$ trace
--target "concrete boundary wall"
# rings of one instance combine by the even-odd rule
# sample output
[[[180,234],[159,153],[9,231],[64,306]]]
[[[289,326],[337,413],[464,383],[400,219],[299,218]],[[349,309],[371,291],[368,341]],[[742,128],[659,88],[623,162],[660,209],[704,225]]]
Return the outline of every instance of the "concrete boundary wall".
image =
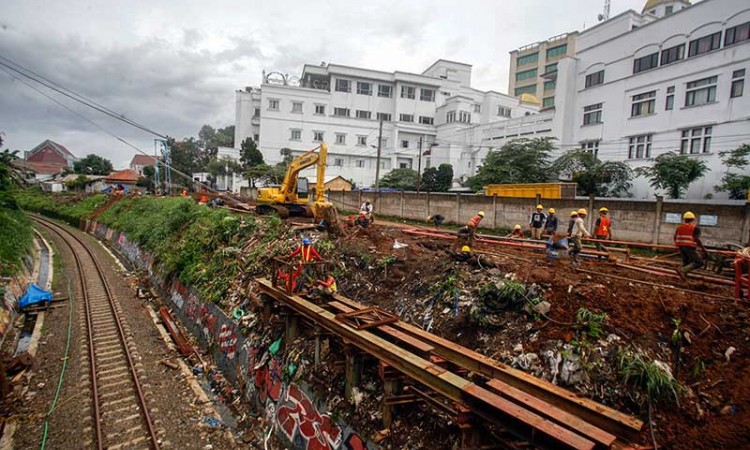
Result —
[[[167,279],[157,268],[154,257],[143,250],[124,233],[93,221],[85,221],[84,230],[108,242],[133,264],[140,269],[147,270],[153,284],[168,301],[171,310],[189,332],[195,337],[202,348],[210,352],[217,367],[222,373],[273,427],[274,433],[290,449],[324,448],[334,450],[377,450],[377,446],[361,437],[357,432],[345,423],[336,421],[326,408],[326,399],[315,398],[311,388],[303,382],[287,381],[287,355],[282,347],[277,353],[270,352],[269,346],[283,335],[271,335],[267,326],[258,321],[244,333],[233,318],[225,313],[215,304],[203,301],[195,289],[182,283],[176,279]],[[315,446],[319,443],[325,443],[324,447]]]
[[[686,211],[691,211],[707,222],[701,225],[705,242],[710,245],[720,245],[727,243],[746,244],[750,239],[750,204],[739,201],[695,201],[665,200],[660,197],[654,200],[642,200],[611,198],[537,199],[494,197],[472,194],[395,192],[328,191],[328,198],[339,210],[356,212],[365,200],[373,202],[375,215],[380,215],[421,221],[425,221],[429,215],[442,214],[448,223],[463,224],[481,209],[487,214],[481,225],[488,228],[512,228],[516,223],[526,227],[538,201],[544,205],[546,211],[551,207],[556,209],[560,224],[560,230],[565,232],[571,210],[581,208],[589,210],[588,225],[591,232],[599,208],[605,206],[609,209],[613,225],[613,238],[655,244],[671,244],[676,227],[675,218]]]

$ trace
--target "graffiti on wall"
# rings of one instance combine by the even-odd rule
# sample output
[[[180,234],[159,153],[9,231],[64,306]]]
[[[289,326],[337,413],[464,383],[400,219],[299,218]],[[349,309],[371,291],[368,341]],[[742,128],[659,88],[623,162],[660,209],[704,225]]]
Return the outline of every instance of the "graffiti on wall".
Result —
[[[177,280],[168,283],[154,270],[151,255],[141,250],[136,243],[128,240],[124,233],[113,233],[104,225],[93,223],[92,227],[100,238],[110,237],[112,242],[134,264],[141,268],[147,268],[155,286],[163,286],[166,290],[165,294],[173,303],[173,311],[180,320],[198,339],[202,346],[211,350],[219,367],[224,374],[238,384],[244,384],[247,378],[245,397],[263,412],[279,438],[286,441],[290,448],[304,450],[374,450],[378,447],[364,440],[350,427],[335,422],[329,414],[320,408],[306,391],[303,384],[284,381],[285,362],[281,354],[271,355],[267,344],[258,336],[253,342],[237,330],[236,323],[214,304],[202,302],[196,291]]]

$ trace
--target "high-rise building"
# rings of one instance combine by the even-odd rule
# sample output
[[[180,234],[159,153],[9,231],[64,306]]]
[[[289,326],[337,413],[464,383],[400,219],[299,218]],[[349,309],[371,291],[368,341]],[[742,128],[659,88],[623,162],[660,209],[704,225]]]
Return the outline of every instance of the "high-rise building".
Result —
[[[542,41],[527,45],[510,52],[510,65],[508,94],[518,97],[523,94],[531,94],[541,101],[542,109],[549,109],[554,107],[554,97],[556,85],[554,75],[557,71],[557,62],[565,56],[574,56],[576,51],[576,37],[579,32],[571,32],[558,35]]]

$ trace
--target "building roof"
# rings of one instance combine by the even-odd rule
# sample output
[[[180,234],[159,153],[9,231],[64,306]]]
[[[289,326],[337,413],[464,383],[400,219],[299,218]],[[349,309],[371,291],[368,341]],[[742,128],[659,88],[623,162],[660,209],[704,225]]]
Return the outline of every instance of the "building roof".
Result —
[[[339,178],[346,182],[350,184],[352,184],[350,181],[340,175],[334,176],[329,175],[324,177],[324,184],[327,184],[334,180]],[[317,177],[315,176],[309,176],[305,178],[307,178],[309,183],[314,185],[317,181]]]
[[[140,177],[140,176],[137,172],[133,170],[128,168],[126,169],[110,173],[105,179],[106,182],[129,182],[136,183]]]
[[[150,155],[136,154],[131,161],[130,165],[132,166],[136,165],[143,166],[148,166],[155,165],[155,157]]]
[[[47,139],[32,149],[29,153],[29,156],[47,145],[51,147],[63,157],[77,159],[66,147],[62,145],[51,140]]]

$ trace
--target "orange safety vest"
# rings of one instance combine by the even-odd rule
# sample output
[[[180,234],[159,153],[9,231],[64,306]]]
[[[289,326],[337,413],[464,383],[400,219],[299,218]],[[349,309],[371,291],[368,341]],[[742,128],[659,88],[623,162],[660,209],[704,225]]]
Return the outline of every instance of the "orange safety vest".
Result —
[[[467,226],[471,228],[477,228],[482,219],[482,217],[478,215],[475,215],[468,221]]]
[[[677,227],[676,233],[674,239],[675,245],[678,247],[697,247],[697,244],[694,238],[694,233],[696,226],[694,223],[685,223]]]
[[[319,258],[317,252],[311,245],[305,246],[303,245],[301,248],[301,258],[303,263],[307,263],[312,261],[315,257]]]
[[[609,235],[611,224],[611,220],[607,217],[599,217],[599,224],[594,232],[597,237],[605,237]]]

